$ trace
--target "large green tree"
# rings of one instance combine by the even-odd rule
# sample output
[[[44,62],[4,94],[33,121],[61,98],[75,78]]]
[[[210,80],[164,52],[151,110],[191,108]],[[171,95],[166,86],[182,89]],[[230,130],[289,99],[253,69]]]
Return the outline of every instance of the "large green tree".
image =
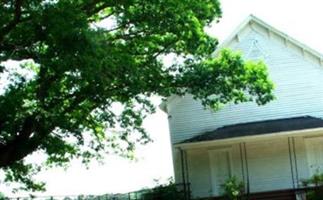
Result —
[[[86,163],[93,158],[97,159],[107,153],[116,151],[123,154],[132,152],[136,143],[149,143],[149,138],[142,126],[143,119],[148,114],[154,112],[154,107],[149,99],[153,95],[167,97],[172,94],[181,95],[189,93],[205,105],[215,109],[220,105],[230,102],[236,103],[250,101],[255,101],[259,104],[263,104],[273,99],[272,91],[273,85],[268,79],[265,65],[260,62],[244,62],[239,55],[224,49],[217,58],[211,56],[217,45],[217,40],[207,35],[203,29],[212,22],[221,18],[221,10],[218,0],[2,0],[0,4],[0,76],[9,75],[10,79],[2,89],[0,96],[0,166],[6,174],[6,181],[19,182],[24,183],[25,187],[33,190],[42,189],[44,185],[33,182],[32,175],[38,171],[40,165],[27,162],[25,158],[34,152],[41,152],[46,156],[43,164],[47,166],[66,165],[71,159],[80,158]],[[164,66],[162,58],[168,55],[177,56],[182,60],[169,66]],[[21,61],[20,70],[11,73],[8,60]],[[105,20],[105,26],[98,26],[98,22]],[[28,78],[19,71],[28,71]],[[112,108],[118,103],[118,111]]]

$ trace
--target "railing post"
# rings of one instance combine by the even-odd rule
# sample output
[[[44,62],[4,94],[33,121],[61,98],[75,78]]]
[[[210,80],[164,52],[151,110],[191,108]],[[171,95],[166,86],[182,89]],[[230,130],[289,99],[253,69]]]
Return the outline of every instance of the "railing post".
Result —
[[[182,183],[184,191],[184,196],[185,200],[187,200],[187,196],[186,181],[185,171],[184,160],[184,152],[183,150],[179,148],[180,152],[181,164],[182,180]]]
[[[246,146],[246,142],[243,143],[244,145],[243,144],[244,148],[244,153],[246,168],[247,184],[247,200],[249,200],[250,194],[250,185],[249,172],[248,159]]]
[[[188,183],[188,200],[191,200],[191,194],[190,183]]]

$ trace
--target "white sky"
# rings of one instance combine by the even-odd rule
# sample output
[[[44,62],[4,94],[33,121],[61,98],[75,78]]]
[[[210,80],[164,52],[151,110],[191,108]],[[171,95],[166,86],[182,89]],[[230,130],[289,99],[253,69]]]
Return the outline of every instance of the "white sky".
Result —
[[[146,187],[150,187],[154,185],[153,179],[158,179],[165,180],[173,175],[167,116],[162,111],[158,110],[158,112],[147,119],[144,125],[154,140],[154,143],[139,148],[137,152],[138,161],[130,161],[120,158],[111,156],[107,156],[105,165],[100,166],[94,163],[89,170],[82,168],[78,162],[73,163],[71,167],[66,171],[59,169],[53,169],[40,175],[40,179],[47,181],[47,192],[40,195],[63,195],[86,194],[98,194],[133,191]],[[222,0],[223,17],[218,24],[213,25],[208,31],[222,41],[251,13],[278,29],[305,44],[320,52],[323,52],[323,30],[322,25],[323,14],[322,10],[323,6],[323,1],[316,0]],[[0,191],[10,194],[8,189],[0,182]],[[22,192],[17,195],[24,195]]]

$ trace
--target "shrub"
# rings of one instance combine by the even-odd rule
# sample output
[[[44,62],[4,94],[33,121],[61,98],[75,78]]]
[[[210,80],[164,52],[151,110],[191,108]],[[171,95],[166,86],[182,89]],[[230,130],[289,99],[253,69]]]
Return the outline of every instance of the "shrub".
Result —
[[[243,182],[238,180],[237,177],[233,176],[231,177],[225,181],[225,182],[222,186],[222,187],[224,191],[224,196],[228,199],[232,200],[236,200],[241,199],[244,194],[244,184]]]
[[[313,176],[308,179],[302,181],[303,186],[307,187],[309,186],[313,186],[315,187],[314,190],[308,191],[306,193],[306,199],[309,200],[322,200],[323,198],[323,173],[318,171],[313,175]]]
[[[140,199],[147,200],[185,200],[185,195],[183,191],[181,191],[173,181],[168,182],[170,183],[164,185],[160,185],[152,189],[150,189],[142,194],[142,198]]]

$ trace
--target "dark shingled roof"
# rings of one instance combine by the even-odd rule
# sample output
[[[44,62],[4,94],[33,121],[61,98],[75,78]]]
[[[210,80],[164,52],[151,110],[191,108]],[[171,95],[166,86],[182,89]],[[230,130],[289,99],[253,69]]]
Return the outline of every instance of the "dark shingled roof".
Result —
[[[261,121],[224,126],[213,131],[207,132],[195,137],[189,139],[180,143],[186,143],[206,141],[223,139],[239,137],[248,136],[261,135],[273,133],[278,132],[291,131],[308,129],[315,128],[323,127],[323,119],[309,116],[305,116],[301,117],[289,118]]]

